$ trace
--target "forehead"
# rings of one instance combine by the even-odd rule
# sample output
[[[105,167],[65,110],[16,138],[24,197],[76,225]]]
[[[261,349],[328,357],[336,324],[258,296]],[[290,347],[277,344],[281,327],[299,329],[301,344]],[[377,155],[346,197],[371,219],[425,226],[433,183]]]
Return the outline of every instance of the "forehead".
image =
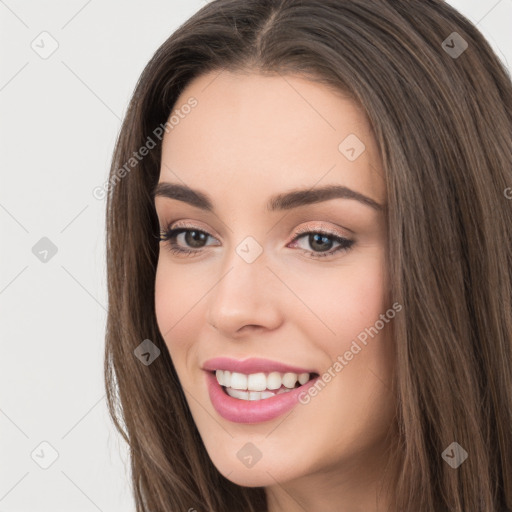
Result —
[[[195,79],[183,90],[174,107],[173,114],[194,97],[198,104],[179,116],[179,120],[164,137],[160,181],[181,179],[190,186],[196,186],[210,191],[211,195],[222,195],[231,187],[251,188],[254,193],[263,193],[267,190],[286,189],[295,186],[312,186],[336,182],[370,196],[378,202],[385,203],[385,187],[378,150],[367,119],[359,107],[344,95],[322,84],[293,76],[247,74],[214,71]],[[360,154],[354,161],[351,146]]]

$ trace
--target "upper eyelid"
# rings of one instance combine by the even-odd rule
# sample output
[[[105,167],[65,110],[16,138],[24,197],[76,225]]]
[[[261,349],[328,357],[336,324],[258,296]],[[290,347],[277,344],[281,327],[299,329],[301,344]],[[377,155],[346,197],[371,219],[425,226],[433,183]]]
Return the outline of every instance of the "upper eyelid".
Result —
[[[301,212],[299,224],[310,222],[317,223],[330,223],[338,226],[334,228],[326,227],[321,227],[320,229],[332,231],[339,236],[345,237],[348,236],[356,236],[356,231],[345,226],[339,225],[334,222],[325,220],[321,221],[308,221],[306,217],[310,215],[304,215],[305,212]],[[186,222],[186,221],[177,220],[173,222],[166,223],[165,218],[172,210],[169,212],[165,209],[159,210],[155,205],[155,212],[158,218],[164,219],[160,224],[160,225],[164,224],[164,227],[159,229],[170,229],[169,226],[175,223]],[[327,216],[329,217],[337,215],[336,210],[329,209],[323,212],[319,211],[313,212],[309,212],[314,216]],[[212,234],[210,228],[203,228],[199,225],[194,224],[202,221],[190,221],[194,223],[190,226],[183,226],[188,228],[202,230],[213,236],[218,237]],[[177,229],[182,226],[175,226],[171,229]],[[225,226],[227,225],[222,221],[220,221]],[[227,226],[230,231],[229,227]]]
[[[209,236],[213,238],[218,238],[217,236],[211,233],[209,229],[201,227],[201,226],[193,224],[180,224],[180,220],[173,223],[170,223],[162,228],[161,227],[159,232],[164,233],[168,231],[174,231],[180,229],[197,230],[205,233]]]
[[[307,226],[308,225],[299,228],[295,228],[292,241],[308,233],[323,233],[329,236],[339,237],[344,239],[348,239],[346,234],[335,229],[317,225]],[[174,231],[182,229],[187,230],[195,230],[203,232],[212,238],[218,240],[217,236],[210,233],[210,230],[207,229],[195,224],[187,224],[186,221],[177,221],[169,223],[166,227],[160,229],[160,233],[164,234],[170,231]],[[355,233],[348,228],[344,228],[345,230],[350,232],[350,237]]]

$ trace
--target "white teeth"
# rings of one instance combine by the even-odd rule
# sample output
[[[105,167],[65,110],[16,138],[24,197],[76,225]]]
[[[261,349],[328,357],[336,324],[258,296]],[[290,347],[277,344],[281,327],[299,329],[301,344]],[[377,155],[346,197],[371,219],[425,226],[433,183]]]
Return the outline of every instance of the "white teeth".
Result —
[[[278,394],[290,392],[291,390],[283,388],[275,393],[270,391],[245,391],[229,388],[226,388],[226,393],[231,397],[243,400],[251,401],[255,401],[269,398],[274,396]]]
[[[262,391],[267,388],[267,384],[266,377],[264,373],[257,373],[248,375],[247,380],[247,389],[253,391]]]
[[[298,376],[298,380],[300,385],[304,385],[309,379],[309,373],[303,373]]]
[[[226,391],[230,396],[239,399],[243,399],[248,400],[249,392],[245,391],[238,390],[230,388],[227,388]]]
[[[247,390],[248,388],[248,379],[247,375],[239,373],[232,373],[231,376],[231,380],[230,387],[234,389],[241,390]],[[251,387],[251,389],[255,389],[253,388]]]
[[[296,373],[286,373],[283,378],[282,381],[284,386],[290,389],[294,388],[297,381],[297,377],[298,377]]]
[[[264,398],[274,397],[274,393],[267,397],[269,390],[280,390],[279,393],[293,389],[298,381],[301,386],[310,381],[310,373],[305,373],[297,374],[292,372],[288,372],[283,374],[278,372],[271,372],[267,375],[262,372],[247,375],[242,373],[219,370],[215,372],[218,383],[222,386],[226,387],[229,394],[229,390],[236,391],[235,395],[229,395],[238,398],[258,400]],[[238,396],[239,392],[247,390],[244,397]],[[280,391],[283,386],[288,389]],[[251,394],[256,398],[249,398]]]
[[[282,384],[282,380],[281,375],[279,372],[272,372],[268,375],[267,380],[267,388],[271,390],[279,389],[280,388]]]

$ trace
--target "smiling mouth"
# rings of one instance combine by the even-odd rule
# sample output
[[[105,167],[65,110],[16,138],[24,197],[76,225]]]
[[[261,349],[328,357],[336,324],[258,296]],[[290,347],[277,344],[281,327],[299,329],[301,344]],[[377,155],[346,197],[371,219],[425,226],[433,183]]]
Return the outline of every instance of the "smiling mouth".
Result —
[[[316,373],[304,373],[298,374],[290,372],[283,373],[279,372],[271,372],[267,373],[261,372],[251,374],[247,374],[218,369],[210,372],[215,376],[224,393],[235,399],[250,401],[264,400],[280,394],[287,393],[304,385],[314,378],[320,375]]]

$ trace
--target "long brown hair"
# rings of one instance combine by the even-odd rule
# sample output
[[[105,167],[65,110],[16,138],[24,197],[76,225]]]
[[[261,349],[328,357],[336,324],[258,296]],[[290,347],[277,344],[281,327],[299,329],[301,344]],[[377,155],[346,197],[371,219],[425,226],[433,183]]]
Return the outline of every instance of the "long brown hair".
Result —
[[[130,447],[132,478],[137,511],[267,511],[265,489],[239,487],[221,475],[210,460],[195,425],[156,320],[154,304],[154,286],[159,247],[159,228],[151,193],[159,178],[162,131],[182,90],[198,75],[221,70],[300,75],[350,95],[366,112],[381,154],[387,184],[391,297],[405,308],[394,320],[397,398],[395,456],[400,468],[392,487],[396,500],[392,510],[407,512],[483,512],[512,510],[512,199],[512,91],[510,75],[476,27],[442,0],[215,0],[206,5],[175,31],[154,54],[137,83],[116,144],[109,179],[106,219],[108,306],[105,361],[105,378],[110,415]],[[455,441],[467,451],[468,457],[456,470],[444,461],[441,453]],[[160,348],[161,355],[147,367],[133,353],[145,338]],[[150,153],[134,162],[129,159],[152,139]]]

